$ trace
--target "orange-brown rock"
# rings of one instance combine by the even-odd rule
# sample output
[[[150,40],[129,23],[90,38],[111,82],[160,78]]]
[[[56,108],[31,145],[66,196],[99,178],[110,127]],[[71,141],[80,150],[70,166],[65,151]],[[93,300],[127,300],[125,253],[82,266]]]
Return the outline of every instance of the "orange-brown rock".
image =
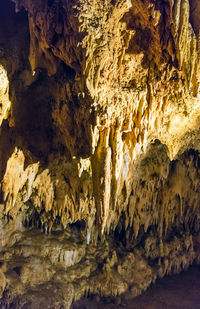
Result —
[[[135,297],[159,277],[178,272],[200,258],[199,247],[200,155],[200,131],[199,127],[200,111],[200,6],[198,0],[111,0],[12,0],[2,0],[0,4],[0,222],[0,262],[6,261],[7,271],[0,270],[2,281],[0,288],[2,308],[12,302],[18,307],[45,308],[69,308],[73,302],[88,293],[118,296],[130,289]]]

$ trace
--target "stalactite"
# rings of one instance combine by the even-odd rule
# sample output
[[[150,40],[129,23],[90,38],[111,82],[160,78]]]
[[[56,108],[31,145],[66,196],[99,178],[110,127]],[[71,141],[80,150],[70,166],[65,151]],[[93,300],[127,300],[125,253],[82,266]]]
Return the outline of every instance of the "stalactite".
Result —
[[[200,70],[199,45],[199,1],[128,1],[77,0],[73,2],[63,0],[49,1],[1,0],[0,7],[0,213],[0,281],[0,294],[8,304],[18,297],[20,307],[26,306],[29,299],[39,307],[70,307],[71,303],[84,295],[93,294],[119,296],[129,290],[133,296],[138,295],[159,277],[178,272],[186,268],[194,261],[199,262],[199,218],[199,177],[200,153],[199,132],[199,74]],[[41,284],[47,293],[54,296],[43,305]],[[2,260],[8,261],[8,271],[3,270]],[[33,289],[39,300],[29,294]],[[11,294],[6,299],[5,289]]]

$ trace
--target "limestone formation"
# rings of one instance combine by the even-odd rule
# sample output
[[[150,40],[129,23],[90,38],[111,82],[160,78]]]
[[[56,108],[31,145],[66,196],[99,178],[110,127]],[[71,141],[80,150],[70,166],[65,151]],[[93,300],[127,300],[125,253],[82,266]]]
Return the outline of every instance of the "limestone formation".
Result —
[[[0,298],[1,309],[11,305],[15,308],[69,308],[77,300],[86,295],[113,296],[126,297],[127,290],[133,297],[138,295],[158,278],[179,272],[200,259],[200,36],[200,5],[199,0],[0,0],[0,7]]]

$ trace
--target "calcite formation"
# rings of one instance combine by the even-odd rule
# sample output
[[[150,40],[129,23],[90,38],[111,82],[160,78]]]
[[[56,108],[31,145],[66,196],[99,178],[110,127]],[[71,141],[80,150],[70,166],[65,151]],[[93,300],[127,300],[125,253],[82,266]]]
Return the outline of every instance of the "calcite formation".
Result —
[[[194,262],[200,262],[200,126],[200,2],[195,0],[0,0],[0,298],[1,309],[11,305],[15,308],[70,308],[75,301],[86,295],[114,296],[127,297],[127,290],[132,297],[138,295],[159,277],[180,272]]]

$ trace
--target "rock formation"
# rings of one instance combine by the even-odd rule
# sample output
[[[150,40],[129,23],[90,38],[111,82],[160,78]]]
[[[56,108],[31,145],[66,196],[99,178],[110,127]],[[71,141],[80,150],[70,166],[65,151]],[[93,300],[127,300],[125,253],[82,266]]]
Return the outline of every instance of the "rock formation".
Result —
[[[179,272],[200,259],[200,86],[200,4],[197,0],[14,0],[0,0],[0,7],[0,298],[1,309],[11,305],[15,308],[68,308],[84,295],[95,294],[111,296],[125,295],[128,290],[133,297],[139,294],[158,278]]]

